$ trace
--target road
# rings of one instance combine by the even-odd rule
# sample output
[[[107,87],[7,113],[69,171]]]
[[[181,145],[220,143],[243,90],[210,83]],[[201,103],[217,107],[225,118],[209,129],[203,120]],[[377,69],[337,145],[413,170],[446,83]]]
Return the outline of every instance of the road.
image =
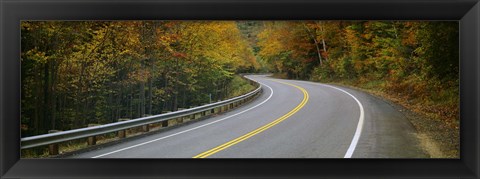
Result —
[[[75,158],[243,158],[421,158],[429,156],[420,147],[414,128],[406,118],[389,104],[378,98],[362,92],[342,87],[305,81],[276,79],[260,75],[253,75],[248,77],[262,83],[263,92],[258,98],[247,104],[222,114],[143,137],[71,156]]]

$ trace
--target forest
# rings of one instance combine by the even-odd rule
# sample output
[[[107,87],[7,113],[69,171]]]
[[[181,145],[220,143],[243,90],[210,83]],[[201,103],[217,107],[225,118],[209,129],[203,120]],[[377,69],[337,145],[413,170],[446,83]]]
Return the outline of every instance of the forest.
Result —
[[[21,26],[21,109],[22,137],[48,133],[48,130],[66,130],[85,127],[89,124],[102,124],[115,122],[123,118],[137,118],[200,105],[239,95],[253,89],[246,81],[235,75],[244,72],[253,72],[258,66],[253,52],[234,21],[22,21]]]
[[[459,25],[457,21],[272,21],[262,23],[262,27],[257,36],[257,54],[260,64],[267,64],[268,71],[275,73],[277,77],[308,80],[358,87],[391,99],[419,113],[441,121],[447,126],[459,129]]]
[[[235,74],[241,73],[273,73],[275,77],[306,80],[346,85],[373,91],[397,99],[402,104],[418,112],[441,120],[450,127],[458,128],[459,120],[459,24],[455,21],[21,21],[22,136],[43,134],[52,129],[65,130],[84,127],[91,123],[101,124],[115,122],[121,118],[136,118],[203,104],[228,98],[248,91],[253,88]]]

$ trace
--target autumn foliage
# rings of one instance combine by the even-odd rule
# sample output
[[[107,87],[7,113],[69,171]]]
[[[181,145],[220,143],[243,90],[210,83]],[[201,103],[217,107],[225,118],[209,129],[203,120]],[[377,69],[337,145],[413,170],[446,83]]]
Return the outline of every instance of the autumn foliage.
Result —
[[[233,74],[247,72],[272,72],[289,78],[341,83],[377,91],[392,96],[418,112],[442,119],[449,125],[458,126],[459,112],[459,45],[458,22],[449,21],[231,21],[22,21],[21,26],[22,136],[42,134],[52,129],[68,130],[87,126],[90,122],[100,124],[115,122],[121,118],[135,118],[198,105],[231,97],[248,88]]]
[[[267,62],[271,71],[289,78],[341,83],[379,92],[396,99],[401,103],[416,111],[445,121],[447,125],[458,127],[459,113],[459,23],[452,21],[273,21],[264,23],[264,29],[258,35],[260,50],[258,54],[260,59]]]
[[[136,118],[189,107],[224,99],[238,93],[237,88],[246,88],[234,77],[235,73],[254,71],[258,66],[250,46],[243,38],[235,22],[215,21],[22,21],[21,26],[21,44],[22,136],[43,134],[52,129],[63,130],[85,127],[91,123],[102,124],[114,122],[121,118]]]

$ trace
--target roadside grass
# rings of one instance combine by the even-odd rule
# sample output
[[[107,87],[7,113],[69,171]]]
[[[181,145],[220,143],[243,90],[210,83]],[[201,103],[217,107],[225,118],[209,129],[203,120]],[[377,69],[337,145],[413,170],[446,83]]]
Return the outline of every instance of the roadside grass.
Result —
[[[247,93],[255,89],[255,86],[251,85],[247,80],[242,78],[242,77],[235,75],[232,80],[229,84],[229,89],[231,89],[228,94],[228,98],[236,97]]]

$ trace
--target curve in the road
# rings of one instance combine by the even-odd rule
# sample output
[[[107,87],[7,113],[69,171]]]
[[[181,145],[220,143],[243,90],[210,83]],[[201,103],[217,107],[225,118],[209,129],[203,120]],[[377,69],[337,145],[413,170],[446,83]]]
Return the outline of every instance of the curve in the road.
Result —
[[[415,129],[403,115],[383,100],[362,92],[339,86],[303,81],[274,79],[259,75],[250,77],[261,83],[264,91],[258,99],[233,110],[193,123],[143,137],[133,138],[117,144],[71,155],[72,158],[185,158],[194,156],[212,158],[400,158],[411,158],[428,157],[416,137]],[[305,96],[303,92],[294,86],[283,84],[283,82],[302,87],[308,94],[308,104],[303,100]],[[298,107],[301,103],[305,103],[302,108]],[[294,115],[292,111],[297,111]]]
[[[183,158],[195,156],[199,158],[205,157],[210,158],[378,158],[392,157],[399,158],[409,158],[428,157],[416,137],[415,129],[404,116],[381,99],[373,97],[368,94],[344,87],[304,81],[273,79],[263,76],[251,76],[253,80],[260,82],[264,91],[257,100],[228,112],[200,121],[143,137],[133,138],[114,145],[103,146],[94,150],[76,153],[66,157],[79,158]],[[308,104],[304,99],[306,95],[292,84],[302,88],[308,93]],[[298,106],[305,102],[303,108]]]
[[[278,81],[277,82],[292,86],[302,91],[303,95],[303,99],[300,104],[299,104],[293,109],[284,115],[277,119],[248,133],[232,140],[209,150],[199,154],[193,157],[194,158],[205,158],[216,153],[236,144],[241,142],[258,134],[268,129],[285,120],[294,114],[302,108],[303,108],[308,101],[309,96],[307,91],[303,88],[289,83]]]
[[[169,135],[159,138],[145,142],[117,150],[103,154],[92,157],[90,158],[98,158],[112,154],[130,149],[145,145],[154,142],[168,138],[182,134],[188,132],[207,126],[223,121],[227,119],[241,114],[251,110],[265,103],[269,100],[270,100],[274,93],[273,89],[269,86],[260,82],[257,82],[265,86],[270,90],[271,94],[263,101],[258,104],[240,112],[234,114],[215,121],[211,122],[192,128],[179,132]]]
[[[293,109],[284,115],[277,119],[248,133],[211,149],[201,153],[192,158],[205,158],[230,147],[256,135],[276,125],[285,120],[294,114],[302,108],[308,101],[309,96],[307,91],[303,88],[299,86],[289,83],[270,79],[273,81],[291,86],[296,88],[300,90],[303,94],[303,100]],[[268,98],[258,104],[240,112],[234,114],[212,122],[208,123],[189,129],[172,134],[159,138],[113,151],[92,157],[93,158],[98,158],[119,152],[138,147],[154,142],[175,136],[217,123],[227,119],[241,114],[251,110],[267,102],[273,95],[273,89],[269,86],[263,83],[259,82],[260,83],[268,88],[271,92]],[[357,103],[360,109],[360,115],[355,133],[352,140],[350,145],[344,157],[345,158],[351,158],[356,147],[361,134],[364,118],[364,113],[363,106],[359,100],[356,97],[342,89],[333,86],[321,84],[317,84],[322,86],[332,88],[342,92],[353,98]]]

